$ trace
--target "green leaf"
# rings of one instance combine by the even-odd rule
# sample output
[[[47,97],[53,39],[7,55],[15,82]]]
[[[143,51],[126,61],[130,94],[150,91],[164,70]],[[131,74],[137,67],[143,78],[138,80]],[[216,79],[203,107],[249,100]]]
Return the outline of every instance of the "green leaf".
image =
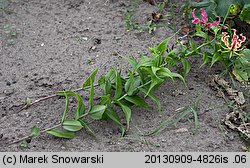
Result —
[[[185,83],[185,80],[180,74],[172,72],[167,68],[163,67],[155,73],[157,73],[157,77],[158,76],[161,78],[168,78],[169,77],[174,81],[175,76],[176,77],[180,79]]]
[[[161,132],[161,131],[163,127],[171,124],[171,120],[172,120],[174,116],[175,115],[171,116],[161,123],[160,126],[150,133],[148,134],[145,135],[147,136],[153,136]]]
[[[135,59],[135,58],[130,57],[128,60],[128,61],[131,65],[134,70],[135,73],[136,71],[139,75],[141,79],[142,84],[146,83],[145,82],[145,79],[142,72],[138,66],[137,68],[138,63]]]
[[[175,54],[179,52],[174,53],[176,52],[173,51],[173,50],[167,55],[169,56],[165,57],[165,61],[169,64],[168,65],[170,68],[174,66],[177,66],[178,62],[179,64],[180,58],[177,54]]]
[[[86,123],[88,122],[82,119],[77,120],[80,122],[82,126],[88,130],[95,138],[96,136],[93,130],[88,126],[90,124]]]
[[[125,86],[125,92],[130,96],[134,94],[134,93],[140,85],[140,81],[139,79],[134,77],[132,73],[131,72],[129,79],[126,81]]]
[[[125,132],[125,128],[123,124],[121,123],[120,118],[116,111],[112,108],[107,108],[105,112],[106,115],[107,113],[107,116],[117,124],[119,125],[122,133],[122,136],[124,136]]]
[[[94,80],[93,82],[91,78],[90,80],[90,84],[91,88],[90,89],[89,102],[89,110],[90,112],[93,106],[94,96]]]
[[[126,96],[125,99],[130,102],[134,104],[139,106],[148,108],[150,106],[144,101],[145,100],[140,97],[136,95],[133,96]]]
[[[67,111],[68,111],[69,99],[69,97],[76,97],[78,102],[78,103],[75,113],[75,119],[77,119],[82,115],[85,113],[85,105],[83,104],[83,100],[80,94],[74,91],[59,91],[55,93],[60,96],[65,96],[66,98],[65,109],[63,113],[62,122],[65,120]]]
[[[122,87],[123,89],[122,84],[122,79],[119,72],[116,71],[116,89],[114,99],[117,99],[121,97],[122,95]]]
[[[144,93],[144,94],[149,96],[151,99],[155,101],[159,110],[161,109],[161,105],[160,101],[154,93],[150,92],[147,94],[147,90],[144,88],[140,88],[138,89]]]
[[[160,55],[158,55],[154,57],[153,62],[154,62],[153,66],[158,67],[159,67],[163,64],[163,60],[164,60],[162,56]]]
[[[112,85],[113,84],[116,82],[116,72],[113,68],[105,75],[106,81],[110,81]]]
[[[67,131],[56,129],[51,129],[46,131],[47,133],[60,138],[64,138],[71,139],[75,138],[75,136],[74,132]]]
[[[189,42],[191,49],[195,51],[195,53],[199,53],[198,49],[197,51],[197,46],[195,42],[193,40],[189,40]]]
[[[204,52],[203,55],[203,62],[201,66],[199,67],[201,67],[211,61],[212,55],[212,54],[208,52]]]
[[[66,91],[64,95],[65,95],[66,102],[65,103],[65,107],[62,117],[61,122],[63,123],[66,117],[67,111],[68,111],[69,99],[67,93],[66,95]]]
[[[212,0],[214,1],[216,5],[215,9],[216,15],[220,16],[224,18],[225,18],[229,9],[232,4],[240,3],[239,2],[239,0]]]
[[[184,75],[188,74],[188,72],[189,72],[191,68],[191,64],[190,63],[187,59],[183,58],[182,59],[181,58],[184,69]]]
[[[217,26],[212,26],[211,29],[214,33],[214,36],[218,35],[217,34],[221,29]]]
[[[144,67],[153,66],[154,62],[153,62],[152,58],[147,57],[143,57],[143,59],[139,62],[134,70],[137,71],[140,67]]]
[[[102,117],[107,107],[106,105],[95,105],[97,106],[93,106],[92,110],[89,112],[92,118],[96,120],[102,119]]]
[[[112,84],[110,80],[105,78],[107,77],[106,76],[102,76],[99,80],[98,82],[102,90],[104,90],[104,93],[107,94],[105,95],[110,94],[112,86]]]
[[[245,60],[246,58],[249,63],[250,61],[250,49],[244,49],[243,51],[242,49],[242,55],[243,53]]]
[[[103,105],[105,105],[110,106],[111,104],[110,94],[106,95],[101,96],[101,100],[100,104]]]
[[[249,49],[247,53],[247,50],[245,49],[246,51],[243,51],[244,56],[239,57],[239,59],[235,61],[235,63],[233,69],[233,73],[236,78],[241,82],[246,82],[250,80],[250,51]]]
[[[130,58],[129,56],[128,61],[131,65],[133,69],[136,69],[136,67],[138,63],[135,58],[131,57]]]
[[[122,104],[121,103],[121,107],[124,113],[126,120],[127,126],[126,131],[128,131],[130,127],[131,113],[132,113],[130,108],[129,107]]]
[[[22,148],[28,148],[29,146],[29,144],[25,141],[21,143],[20,146]]]
[[[167,46],[169,42],[178,32],[177,32],[172,36],[167,38],[158,45],[154,50],[153,54],[156,54],[162,56],[164,53],[165,55],[166,49],[167,51]]]
[[[146,95],[148,95],[151,91],[155,89],[159,86],[164,82],[164,79],[158,78],[160,77],[152,76],[151,77],[151,81],[150,86]]]
[[[218,61],[219,61],[223,58],[222,57],[219,53],[215,53],[212,58],[211,66],[210,66],[211,68],[214,64],[215,63]]]
[[[32,139],[33,138],[35,138],[39,136],[40,134],[40,128],[36,127],[38,126],[33,126],[31,132]]]
[[[118,101],[123,104],[124,105],[128,106],[129,107],[133,106],[134,104],[130,102],[125,99],[122,99]],[[115,103],[116,104],[120,105],[119,104],[119,102],[118,104],[116,100]]]
[[[26,103],[25,107],[26,109],[31,105],[31,101],[30,98],[27,97],[26,99]]]
[[[172,124],[176,124],[177,123],[182,119],[189,115],[191,113],[195,114],[194,115],[195,127],[197,130],[198,126],[198,114],[199,104],[199,100],[196,100],[192,105],[188,106],[187,106],[180,111],[178,111],[182,113],[177,117],[178,118],[174,120]]]
[[[198,32],[197,32],[191,37],[198,36],[196,37],[201,37],[207,40],[209,40],[209,38],[208,34],[202,31]]]
[[[83,105],[83,100],[80,94],[79,93],[75,93],[75,95],[77,99],[78,103],[75,113],[75,119],[78,120],[80,116],[84,115],[85,114],[85,110],[86,110],[84,103]]]
[[[193,113],[194,117],[195,128],[197,131],[198,127],[198,114],[199,104],[199,100],[197,100],[190,106],[188,106],[184,108],[180,111],[178,112],[183,112],[176,118],[178,119],[173,120],[174,118],[177,114],[175,114],[171,116],[160,124],[160,126],[150,133],[146,135],[148,136],[153,136],[161,132],[162,128],[168,125],[169,126],[173,125],[177,123],[182,119],[191,113]]]
[[[83,84],[83,88],[89,87],[91,84],[91,83],[95,81],[95,78],[98,71],[98,68],[94,70],[89,76]]]
[[[247,22],[249,25],[250,23],[250,3],[246,4],[245,4],[240,14],[240,19]]]
[[[63,128],[68,131],[72,131],[73,132],[81,130],[83,126],[81,124],[79,121],[71,119],[67,120],[65,120],[62,124]]]

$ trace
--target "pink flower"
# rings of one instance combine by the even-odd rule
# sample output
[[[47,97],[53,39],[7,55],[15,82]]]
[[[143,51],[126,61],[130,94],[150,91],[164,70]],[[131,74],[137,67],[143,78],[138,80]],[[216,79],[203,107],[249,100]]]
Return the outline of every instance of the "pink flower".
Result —
[[[228,49],[228,50],[233,51],[238,51],[238,50],[242,45],[243,41],[244,43],[246,39],[246,37],[241,34],[240,35],[241,38],[239,38],[239,37],[236,33],[236,29],[232,29],[233,31],[233,35],[232,39],[229,40],[229,36],[230,37],[227,32],[221,32],[223,33],[223,37],[222,35],[221,39],[224,43]]]
[[[202,18],[203,19],[199,19],[196,15],[195,12],[196,14],[196,9],[193,9],[192,14],[192,15],[194,19],[193,21],[192,19],[192,23],[196,24],[200,24],[205,27],[209,29],[210,27],[219,25],[220,23],[221,18],[218,16],[217,19],[218,17],[218,21],[212,22],[213,23],[208,22],[208,18],[207,14],[203,8],[201,8]]]

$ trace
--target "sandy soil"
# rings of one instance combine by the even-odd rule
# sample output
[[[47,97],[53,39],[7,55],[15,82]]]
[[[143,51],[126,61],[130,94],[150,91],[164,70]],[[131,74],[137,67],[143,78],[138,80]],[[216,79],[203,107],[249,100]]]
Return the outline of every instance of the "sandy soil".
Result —
[[[30,142],[28,148],[23,149],[17,144],[9,146],[7,144],[21,138],[29,133],[32,126],[37,124],[41,129],[57,124],[60,120],[61,114],[64,108],[64,99],[55,98],[45,101],[33,106],[27,110],[17,112],[28,97],[34,100],[43,95],[47,95],[59,90],[79,88],[84,80],[95,68],[100,67],[99,76],[108,71],[112,67],[123,69],[128,67],[128,63],[118,55],[126,57],[133,56],[137,58],[140,53],[148,53],[148,47],[159,42],[174,33],[168,26],[159,28],[154,35],[150,35],[146,32],[141,33],[127,32],[124,23],[124,18],[126,11],[130,5],[130,1],[122,0],[96,0],[92,1],[78,0],[14,0],[9,7],[15,12],[0,18],[0,40],[1,44],[0,57],[0,151],[240,151],[244,144],[237,133],[231,131],[221,124],[221,120],[228,111],[223,99],[216,97],[216,93],[208,86],[206,79],[209,75],[219,73],[218,68],[212,70],[205,66],[199,69],[200,62],[194,58],[192,62],[193,68],[187,77],[188,87],[179,82],[173,85],[170,81],[166,83],[156,92],[162,102],[163,108],[161,112],[133,107],[133,112],[131,129],[125,137],[121,138],[117,126],[110,121],[102,121],[91,124],[91,128],[96,132],[98,138],[94,138],[84,131],[77,133],[77,138],[70,140],[60,139],[44,134]],[[160,134],[152,137],[139,137],[140,132],[147,133],[153,130],[177,109],[191,104],[198,97],[200,97],[199,128],[194,135],[194,124],[187,121],[180,122],[177,128],[173,127],[164,129]],[[141,1],[137,13],[139,22],[144,23],[156,7]],[[14,25],[17,33],[14,45],[8,45],[7,41],[9,37],[5,32],[4,25]],[[171,15],[165,23],[172,25],[174,21]],[[177,91],[182,94],[172,94]],[[177,17],[179,25],[181,19]],[[154,103],[149,103],[154,107]]]

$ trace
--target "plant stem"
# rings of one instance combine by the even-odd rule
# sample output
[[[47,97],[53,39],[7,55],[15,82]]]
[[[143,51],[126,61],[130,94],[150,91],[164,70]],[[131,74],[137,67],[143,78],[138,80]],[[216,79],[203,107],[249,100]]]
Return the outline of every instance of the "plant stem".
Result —
[[[31,134],[27,136],[24,136],[24,137],[9,144],[8,146],[21,142],[28,139],[32,138],[32,135]],[[62,124],[63,123],[58,123],[60,124],[57,124],[51,127],[47,128],[44,129],[40,131],[40,134],[45,133],[45,132],[50,130],[56,128],[60,127]],[[84,114],[79,117],[80,118],[82,118],[88,115],[90,113],[86,113]]]
[[[118,101],[122,100],[124,98],[129,95],[127,93],[125,94],[116,101]],[[111,103],[112,103],[112,102],[111,101]]]
[[[53,95],[49,95],[45,97],[38,99],[34,101],[29,104],[27,104],[18,111],[16,112],[20,112],[25,109],[26,109],[31,106],[45,100],[59,96],[57,97],[61,96],[57,94],[51,94]],[[88,86],[90,87],[80,88],[73,90],[73,92],[76,92],[89,89],[92,87]],[[94,87],[100,86],[99,85],[99,84],[95,84]]]
[[[204,43],[198,47],[197,46],[197,50],[198,50],[207,45],[208,45],[213,42],[216,38],[215,36],[212,40],[206,43]],[[193,53],[197,51],[192,51],[188,53],[184,56],[189,56],[193,54]]]

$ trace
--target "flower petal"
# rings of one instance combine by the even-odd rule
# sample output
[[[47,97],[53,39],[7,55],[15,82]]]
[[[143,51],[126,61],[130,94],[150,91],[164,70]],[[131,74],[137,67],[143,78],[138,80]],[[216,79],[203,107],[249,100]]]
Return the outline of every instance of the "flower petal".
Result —
[[[221,39],[227,47],[228,48],[230,48],[230,45],[228,41],[229,36],[227,32],[222,32],[223,36],[222,35]]]
[[[201,8],[202,16],[202,20],[205,24],[206,22],[207,24],[208,20],[207,14],[203,8]]]
[[[229,36],[227,32],[223,32],[223,37],[222,35],[221,39],[227,47],[230,50],[236,52],[234,51],[238,51],[238,50],[242,45],[243,41],[244,43],[246,39],[245,35],[244,37],[243,34],[240,34],[238,37],[237,33],[236,35],[237,31],[236,29],[232,29],[233,33],[232,39],[230,41],[231,41],[229,45],[229,37]],[[239,37],[240,35],[240,39]]]
[[[193,21],[192,19],[192,23],[197,24],[201,22],[201,20],[196,16],[195,11],[196,13],[196,8],[194,8],[192,12],[192,15],[194,19]]]
[[[219,25],[221,20],[221,19],[218,15],[217,19],[218,17],[218,21],[212,22],[214,23],[209,23],[207,24],[208,28],[212,27],[213,25],[214,27]]]
[[[197,19],[192,20],[192,23],[196,24],[200,23],[200,21],[197,17]]]

